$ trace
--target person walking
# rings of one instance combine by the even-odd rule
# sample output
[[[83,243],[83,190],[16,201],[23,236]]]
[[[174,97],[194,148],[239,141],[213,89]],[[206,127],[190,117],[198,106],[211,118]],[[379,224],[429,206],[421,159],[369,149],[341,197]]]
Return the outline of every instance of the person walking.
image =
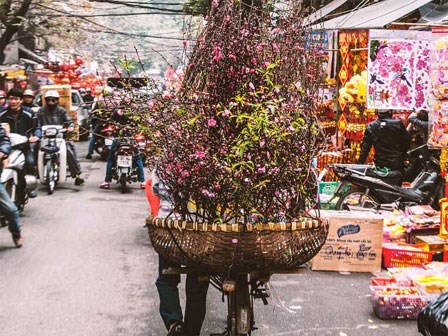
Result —
[[[163,321],[168,331],[167,336],[199,336],[206,313],[206,301],[209,284],[209,281],[200,281],[198,272],[189,272],[186,277],[185,289],[186,293],[185,316],[183,316],[179,296],[178,286],[181,280],[179,274],[163,274],[163,270],[172,267],[177,268],[182,266],[172,262],[159,255],[159,274],[156,281],[156,285],[160,300],[159,311]],[[173,202],[168,189],[165,184],[158,176],[156,169],[152,173],[151,180],[152,190],[152,194],[160,199],[159,209],[151,209],[151,213],[157,214],[157,217],[177,217],[173,213]],[[150,206],[155,203],[150,201]],[[151,193],[146,194],[151,196]]]

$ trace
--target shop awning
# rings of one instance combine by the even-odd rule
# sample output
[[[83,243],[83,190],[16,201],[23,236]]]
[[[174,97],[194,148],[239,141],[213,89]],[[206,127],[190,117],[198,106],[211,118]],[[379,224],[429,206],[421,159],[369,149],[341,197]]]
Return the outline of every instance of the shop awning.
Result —
[[[421,16],[421,20],[420,18],[419,23],[442,23],[447,21],[448,19],[448,3],[443,5],[433,4],[435,3],[430,3],[422,7],[419,9]]]
[[[395,21],[429,3],[432,0],[385,0],[349,13],[313,26],[312,29],[341,29],[360,28],[364,29],[375,28],[383,28],[388,24]]]
[[[317,10],[313,13],[304,19],[304,23],[308,25],[309,25],[322,18],[326,16],[341,6],[349,0],[333,0],[332,2]]]

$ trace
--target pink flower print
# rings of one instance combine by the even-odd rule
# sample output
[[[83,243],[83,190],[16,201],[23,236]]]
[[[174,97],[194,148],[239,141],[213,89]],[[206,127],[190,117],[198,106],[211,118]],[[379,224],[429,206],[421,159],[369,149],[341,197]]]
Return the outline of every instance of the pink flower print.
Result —
[[[216,120],[212,118],[209,118],[207,122],[208,127],[215,127],[217,124]]]

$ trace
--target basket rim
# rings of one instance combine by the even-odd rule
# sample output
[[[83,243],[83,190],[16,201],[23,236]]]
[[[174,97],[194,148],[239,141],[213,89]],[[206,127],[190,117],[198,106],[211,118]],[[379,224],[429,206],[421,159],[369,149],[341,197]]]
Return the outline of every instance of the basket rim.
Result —
[[[291,222],[275,222],[247,224],[239,223],[232,224],[206,223],[201,223],[162,217],[156,217],[148,216],[146,219],[146,225],[161,228],[166,228],[191,231],[212,232],[239,232],[282,231],[297,231],[318,229],[325,226],[326,219],[317,217],[315,218],[302,217],[298,220]]]

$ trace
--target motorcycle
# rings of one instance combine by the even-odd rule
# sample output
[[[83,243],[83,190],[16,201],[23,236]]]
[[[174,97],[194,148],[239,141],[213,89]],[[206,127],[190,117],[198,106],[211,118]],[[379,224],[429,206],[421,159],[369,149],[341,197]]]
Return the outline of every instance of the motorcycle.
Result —
[[[99,154],[102,160],[107,160],[113,141],[116,128],[114,125],[110,124],[106,124],[101,130],[99,134],[96,134],[94,146],[94,149],[97,154]]]
[[[146,141],[144,136],[136,135],[138,136],[132,137],[115,138],[117,145],[115,150],[116,156],[116,162],[112,169],[112,178],[120,184],[121,193],[126,193],[127,183],[138,182],[138,170],[137,161],[140,157],[144,161],[144,156],[143,154],[146,147]]]
[[[430,205],[435,209],[439,209],[439,199],[444,197],[444,180],[440,173],[440,163],[435,151],[429,151],[426,144],[413,150],[408,154],[419,153],[417,159],[421,164],[422,170],[412,182],[409,187],[404,187],[391,184],[384,181],[379,177],[372,176],[372,170],[373,166],[369,165],[351,164],[334,164],[329,166],[339,178],[341,182],[336,190],[334,197],[339,197],[336,206],[336,210],[360,210],[364,209],[379,210],[390,210],[399,209],[403,210],[406,206],[415,205]]]
[[[27,137],[16,133],[10,133],[9,136],[11,143],[12,150],[8,158],[4,162],[5,166],[1,174],[1,182],[10,196],[12,201],[16,204],[17,208],[22,212],[29,199],[28,193],[35,190],[37,186],[37,180],[35,176],[30,174],[25,174],[25,162],[26,162],[24,150],[29,149],[30,144]]]
[[[64,182],[67,178],[67,162],[66,158],[67,154],[66,143],[64,139],[64,134],[66,133],[67,129],[59,125],[46,125],[41,127],[43,136],[41,140],[41,146],[38,157],[38,170],[41,183],[45,185],[49,195],[52,195],[58,182]]]

